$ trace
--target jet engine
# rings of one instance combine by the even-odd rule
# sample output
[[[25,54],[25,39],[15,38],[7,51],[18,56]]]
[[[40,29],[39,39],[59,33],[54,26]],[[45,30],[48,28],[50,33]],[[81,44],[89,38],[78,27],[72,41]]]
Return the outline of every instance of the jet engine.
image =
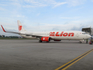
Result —
[[[44,41],[49,42],[50,40],[50,38],[48,37],[41,37],[40,42]]]

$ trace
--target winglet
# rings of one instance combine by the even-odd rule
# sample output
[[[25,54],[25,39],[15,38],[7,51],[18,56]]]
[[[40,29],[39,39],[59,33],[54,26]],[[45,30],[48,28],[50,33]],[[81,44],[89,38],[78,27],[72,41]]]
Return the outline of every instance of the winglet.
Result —
[[[1,26],[3,31],[6,32],[2,25]]]

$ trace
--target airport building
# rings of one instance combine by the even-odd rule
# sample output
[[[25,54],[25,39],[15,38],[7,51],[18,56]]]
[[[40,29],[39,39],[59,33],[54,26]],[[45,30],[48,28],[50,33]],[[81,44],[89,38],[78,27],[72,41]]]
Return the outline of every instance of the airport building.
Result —
[[[92,37],[93,35],[93,28],[89,27],[90,28],[82,28],[82,32],[83,31],[91,35]]]

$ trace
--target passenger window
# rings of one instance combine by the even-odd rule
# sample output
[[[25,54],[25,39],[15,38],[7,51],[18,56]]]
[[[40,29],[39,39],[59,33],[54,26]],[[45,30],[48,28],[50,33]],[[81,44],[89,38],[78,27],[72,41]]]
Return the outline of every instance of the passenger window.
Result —
[[[87,33],[83,33],[81,34],[85,34]]]

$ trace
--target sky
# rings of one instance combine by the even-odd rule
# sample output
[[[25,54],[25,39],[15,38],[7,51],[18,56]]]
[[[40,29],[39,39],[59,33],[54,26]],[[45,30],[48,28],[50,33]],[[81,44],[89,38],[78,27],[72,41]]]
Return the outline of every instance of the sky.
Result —
[[[18,29],[17,20],[21,20],[20,21],[22,24],[25,30],[26,29],[28,31],[33,32],[37,32],[54,31],[81,31],[81,29],[87,27],[92,27],[93,29],[93,0],[0,0],[0,25],[3,25],[6,30],[10,31],[14,31],[18,32]],[[0,27],[0,35],[16,35],[14,34],[4,33]]]

